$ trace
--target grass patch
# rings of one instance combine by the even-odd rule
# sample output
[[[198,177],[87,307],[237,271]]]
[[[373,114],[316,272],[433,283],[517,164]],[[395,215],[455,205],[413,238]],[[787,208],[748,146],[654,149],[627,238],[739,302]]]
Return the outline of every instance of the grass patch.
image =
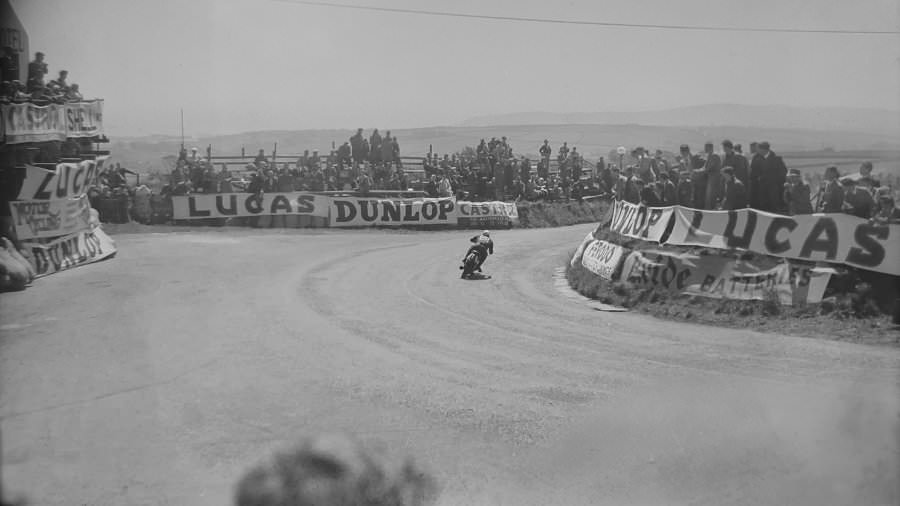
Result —
[[[875,290],[864,284],[854,286],[857,291],[830,295],[822,303],[785,306],[780,304],[774,292],[767,299],[750,301],[718,299],[684,295],[652,288],[638,289],[625,282],[604,280],[586,269],[579,263],[573,266],[566,262],[566,278],[573,289],[585,296],[603,303],[616,305],[661,318],[727,327],[784,333],[793,335],[861,343],[900,346],[900,331],[891,322],[891,317],[883,313],[875,298]]]
[[[596,223],[605,215],[611,203],[602,199],[591,199],[580,202],[576,201],[562,202],[521,202],[517,203],[519,218],[519,223],[515,228],[541,228],[565,226],[587,223]]]

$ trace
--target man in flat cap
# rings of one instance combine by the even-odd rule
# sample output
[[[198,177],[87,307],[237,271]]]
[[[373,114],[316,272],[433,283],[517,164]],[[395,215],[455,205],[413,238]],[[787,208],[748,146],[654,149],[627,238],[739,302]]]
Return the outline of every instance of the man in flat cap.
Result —
[[[843,212],[865,219],[870,219],[873,215],[875,204],[873,197],[868,191],[858,188],[855,179],[845,176],[841,181],[844,191],[844,202],[842,208]]]
[[[783,213],[787,211],[783,196],[783,191],[787,176],[787,169],[782,158],[771,151],[769,142],[763,141],[758,144],[757,151],[758,155],[751,164],[750,169],[751,189],[752,193],[758,200],[756,209],[774,213]],[[752,200],[750,206],[754,208]]]
[[[749,164],[746,158],[738,152],[739,145],[734,145],[731,141],[726,139],[722,143],[723,152],[722,161],[722,166],[729,166],[733,168],[734,176],[745,184],[748,180],[749,174]]]
[[[747,207],[747,194],[745,185],[740,179],[736,177],[734,167],[727,166],[722,169],[722,177],[724,185],[723,197],[720,208],[723,210],[739,210]]]
[[[787,177],[787,181],[784,186],[784,191],[783,198],[787,205],[789,215],[813,214],[813,210],[811,202],[811,193],[809,185],[803,181],[800,171],[797,169],[789,169]]]

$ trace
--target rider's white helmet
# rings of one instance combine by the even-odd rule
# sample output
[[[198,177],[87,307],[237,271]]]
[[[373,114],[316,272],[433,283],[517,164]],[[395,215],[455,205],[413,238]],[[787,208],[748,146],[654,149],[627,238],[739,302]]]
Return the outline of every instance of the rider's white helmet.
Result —
[[[483,237],[484,236],[490,237],[490,232],[488,230],[484,230],[482,233]]]

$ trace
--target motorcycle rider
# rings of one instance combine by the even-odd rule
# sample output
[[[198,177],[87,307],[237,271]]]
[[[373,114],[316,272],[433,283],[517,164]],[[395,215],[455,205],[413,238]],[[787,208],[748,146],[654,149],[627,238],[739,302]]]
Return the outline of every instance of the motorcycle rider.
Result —
[[[465,259],[471,252],[476,251],[478,260],[479,260],[478,265],[475,270],[481,273],[481,266],[484,262],[489,254],[493,254],[493,243],[488,230],[484,230],[481,234],[470,238],[470,242],[474,243],[467,252],[462,261],[465,262]],[[459,269],[463,269],[462,265]]]

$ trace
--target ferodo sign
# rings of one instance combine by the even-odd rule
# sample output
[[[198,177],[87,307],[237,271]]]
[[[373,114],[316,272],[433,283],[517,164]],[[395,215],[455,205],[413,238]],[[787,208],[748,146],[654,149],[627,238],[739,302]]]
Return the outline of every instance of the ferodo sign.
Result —
[[[18,195],[18,200],[48,200],[74,198],[86,193],[89,187],[95,184],[105,162],[108,157],[103,156],[93,160],[86,160],[79,163],[58,163],[55,170],[49,170],[26,164],[26,175]]]
[[[349,198],[333,197],[331,203],[330,226],[335,227],[390,226],[457,225],[459,212],[457,202],[452,198],[424,199],[384,199],[347,197]]]
[[[590,271],[608,280],[613,280],[618,274],[618,269],[621,264],[626,251],[624,247],[602,240],[595,240],[588,245],[584,250],[582,258],[582,265]]]
[[[111,256],[116,253],[115,242],[103,232],[101,228],[97,227],[90,230],[83,230],[60,238],[48,243],[35,243],[23,242],[23,249],[27,250],[29,259],[35,268],[37,277],[43,276],[85,264],[95,262]]]
[[[212,218],[245,217],[264,215],[306,215],[327,218],[329,212],[328,197],[298,192],[284,193],[264,193],[261,198],[255,194],[248,193],[198,194],[172,197],[173,207],[173,218],[177,220]]]
[[[823,214],[784,216],[748,209],[733,211],[704,211],[675,207],[674,224],[666,244],[698,246],[726,249],[742,249],[773,256],[816,262],[821,261],[847,264],[864,269],[900,276],[900,225],[878,225],[854,216],[843,214]]]

